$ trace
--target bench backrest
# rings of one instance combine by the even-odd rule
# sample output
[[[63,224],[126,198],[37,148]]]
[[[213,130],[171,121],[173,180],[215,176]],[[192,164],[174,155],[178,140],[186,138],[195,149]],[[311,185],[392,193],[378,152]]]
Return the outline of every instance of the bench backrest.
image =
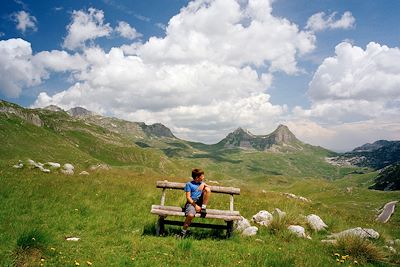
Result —
[[[230,194],[230,211],[234,211],[234,202],[233,195],[240,195],[240,188],[228,187],[214,186],[210,186],[211,192],[213,193],[217,193]],[[164,206],[165,200],[165,190],[168,189],[174,189],[183,190],[185,186],[185,183],[172,182],[168,182],[167,180],[163,181],[157,181],[156,187],[158,188],[162,188],[163,190],[161,200],[161,206]]]
[[[210,186],[211,192],[214,193],[218,193],[231,194],[240,195],[240,188],[228,187],[214,186]],[[157,181],[157,188],[177,189],[183,190],[185,185],[185,183],[172,182],[164,181]]]

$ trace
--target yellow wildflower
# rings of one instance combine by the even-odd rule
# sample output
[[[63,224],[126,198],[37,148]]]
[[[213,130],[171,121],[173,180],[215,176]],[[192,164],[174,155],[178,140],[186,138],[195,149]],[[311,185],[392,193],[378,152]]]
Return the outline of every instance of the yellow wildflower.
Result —
[[[80,263],[76,261],[75,262],[75,266],[80,266]]]
[[[334,253],[335,256],[340,257],[340,254],[338,253]]]

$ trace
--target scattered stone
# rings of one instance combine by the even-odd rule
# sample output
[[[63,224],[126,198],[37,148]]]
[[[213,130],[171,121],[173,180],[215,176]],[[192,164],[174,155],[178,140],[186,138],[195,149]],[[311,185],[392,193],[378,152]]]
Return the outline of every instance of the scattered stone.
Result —
[[[50,170],[42,167],[39,167],[40,170],[45,173],[50,173]]]
[[[236,221],[235,222],[235,230],[240,231],[238,232],[242,232],[249,227],[251,227],[250,223],[247,219],[242,216],[241,215],[241,219]]]
[[[275,209],[272,214],[274,218],[279,218],[277,219],[281,220],[286,217],[286,212],[281,211],[279,208],[275,208]]]
[[[66,237],[65,240],[68,241],[75,241],[75,242],[80,240],[80,238],[78,237]]]
[[[53,168],[60,168],[61,167],[60,163],[51,162],[47,162],[46,164]]]
[[[264,226],[268,226],[272,223],[273,219],[273,218],[272,214],[267,211],[263,210],[262,210],[257,213],[257,214],[252,217],[252,221],[259,224]]]
[[[251,227],[247,227],[242,233],[242,236],[253,236],[257,234],[258,228],[255,226],[249,226]]]
[[[22,161],[20,159],[18,163],[19,164],[13,165],[13,169],[14,168],[20,169],[23,168],[24,165]]]
[[[299,237],[311,239],[311,237],[307,236],[305,232],[305,230],[302,226],[298,225],[290,225],[289,227],[288,225],[288,230],[292,232],[298,236]]]
[[[312,201],[306,198],[301,196],[297,196],[291,193],[284,193],[283,196],[284,194],[287,198],[291,198],[303,201],[304,202],[310,202]]]
[[[36,165],[36,162],[30,159],[28,159],[28,161],[29,165],[34,166]]]
[[[78,174],[80,175],[88,175],[90,174],[86,171],[83,171]]]
[[[307,216],[306,217],[307,222],[311,228],[312,229],[316,231],[320,231],[323,230],[328,227],[322,220],[320,217],[314,214],[311,214]]]
[[[66,163],[65,165],[64,163],[63,170],[61,170],[61,172],[67,175],[73,175],[74,173],[74,166],[72,164]]]
[[[106,164],[96,164],[98,165],[94,165],[90,167],[90,170],[110,170],[110,166],[109,166]]]
[[[335,239],[348,235],[353,235],[358,236],[362,238],[367,238],[378,239],[379,237],[379,233],[372,229],[357,227],[358,228],[354,228],[343,231],[338,233],[334,233],[334,234],[328,236],[328,238],[335,238]]]
[[[353,187],[347,187],[346,190],[347,193],[352,193],[353,189]]]

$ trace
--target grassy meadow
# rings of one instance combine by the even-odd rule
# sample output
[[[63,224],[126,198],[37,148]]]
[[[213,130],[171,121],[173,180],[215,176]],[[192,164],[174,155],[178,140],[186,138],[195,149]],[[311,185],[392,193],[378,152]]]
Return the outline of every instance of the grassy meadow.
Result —
[[[354,174],[361,169],[336,167],[326,163],[323,158],[333,153],[322,148],[305,145],[302,151],[274,153],[233,149],[225,150],[217,145],[212,146],[180,140],[156,139],[133,141],[132,136],[122,135],[64,114],[47,111],[37,111],[45,126],[37,128],[20,117],[0,113],[0,262],[0,266],[246,266],[378,266],[395,266],[400,264],[399,244],[393,245],[398,253],[392,253],[384,247],[388,240],[400,239],[400,214],[397,210],[387,224],[375,223],[377,212],[386,202],[400,199],[400,192],[388,192],[368,190],[377,174],[363,169],[364,174]],[[161,191],[155,187],[156,180],[186,182],[193,167],[204,168],[209,184],[240,187],[242,195],[235,197],[235,208],[248,220],[260,210],[272,211],[277,207],[288,214],[283,221],[275,221],[269,228],[260,226],[255,237],[242,237],[237,233],[227,240],[223,231],[194,228],[189,238],[181,240],[175,237],[181,228],[166,225],[166,236],[155,236],[157,216],[150,214],[151,205],[160,203]],[[355,227],[373,228],[381,234],[380,239],[372,241],[345,240],[337,247],[320,242],[330,233],[338,232]],[[28,159],[43,162],[72,163],[75,167],[75,174],[68,176],[53,168],[49,174],[28,166],[18,169],[11,167],[21,159],[26,163]],[[306,225],[304,215],[319,215],[329,227],[326,232],[314,233]],[[213,195],[209,207],[215,209],[229,209],[229,196]],[[289,224],[303,225],[312,239],[300,239],[287,231]],[[168,191],[166,205],[182,205],[185,201],[183,191]],[[313,202],[308,203],[286,198],[285,192],[305,197]],[[92,165],[105,164],[112,166],[110,170],[90,170]],[[67,241],[66,237],[80,237],[79,242]],[[158,148],[146,144],[161,144]],[[85,170],[90,175],[78,175]],[[34,112],[18,108],[23,112]],[[217,220],[212,223],[225,223]]]
[[[174,237],[180,227],[168,226],[166,236],[159,237],[153,234],[157,216],[150,214],[150,206],[160,202],[161,190],[155,188],[155,181],[166,177],[144,168],[140,173],[135,169],[115,167],[107,171],[92,171],[89,176],[76,175],[68,176],[57,172],[46,174],[31,168],[17,169],[11,168],[12,162],[2,161],[0,176],[0,266],[119,266],[297,266],[332,266],[336,264],[338,249],[320,242],[328,233],[314,233],[309,230],[312,240],[298,238],[287,232],[286,227],[279,226],[275,229],[259,227],[259,233],[254,237],[245,238],[236,234],[230,239],[224,239],[224,233],[206,229],[192,229],[191,237],[181,240]],[[249,219],[260,210],[272,211],[276,207],[288,213],[285,223],[306,225],[301,215],[317,214],[328,224],[330,233],[358,226],[376,229],[382,237],[373,243],[385,254],[381,262],[369,262],[356,258],[361,266],[390,266],[400,263],[398,255],[391,255],[382,248],[386,239],[400,238],[400,216],[397,211],[387,225],[374,222],[377,209],[390,200],[399,199],[399,192],[385,192],[366,190],[366,186],[360,186],[360,180],[368,182],[368,174],[331,181],[313,178],[303,178],[291,183],[270,185],[268,179],[264,182],[258,180],[247,183],[236,179],[221,181],[223,186],[240,186],[242,194],[235,199],[235,208],[245,217]],[[167,195],[167,205],[180,205],[184,200],[180,192],[170,191]],[[227,209],[229,198],[225,196],[215,196],[209,207]],[[281,192],[289,192],[307,197],[313,202],[306,203],[286,198]],[[38,239],[28,248],[23,248],[17,241],[32,238]],[[81,237],[78,242],[66,241],[64,237]],[[354,259],[350,257],[344,264],[354,266]],[[352,193],[345,192],[348,186],[354,187]],[[183,176],[173,181],[186,181]]]

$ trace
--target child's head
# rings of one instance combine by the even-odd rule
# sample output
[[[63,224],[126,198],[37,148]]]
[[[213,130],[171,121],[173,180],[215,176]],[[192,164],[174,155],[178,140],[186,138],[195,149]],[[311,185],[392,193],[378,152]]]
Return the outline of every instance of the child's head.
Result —
[[[192,170],[192,178],[195,179],[199,177],[204,174],[204,171],[202,169],[198,169],[196,168]]]

